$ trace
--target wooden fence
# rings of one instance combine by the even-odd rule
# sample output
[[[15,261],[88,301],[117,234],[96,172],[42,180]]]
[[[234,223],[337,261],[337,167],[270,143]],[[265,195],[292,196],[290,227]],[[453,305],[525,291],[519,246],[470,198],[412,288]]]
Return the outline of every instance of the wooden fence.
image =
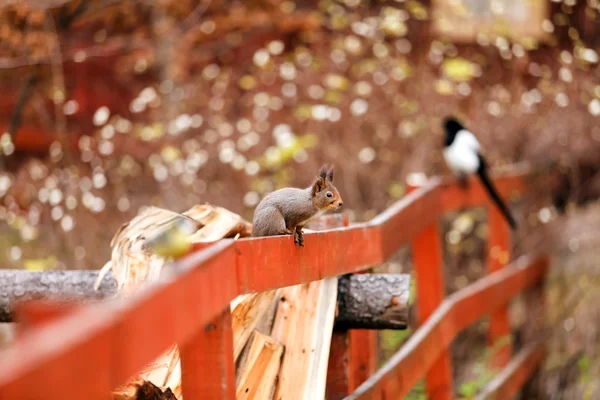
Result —
[[[349,351],[354,357],[349,366],[353,381],[332,396],[360,399],[399,399],[410,390],[419,379],[426,377],[427,391],[431,399],[450,399],[453,395],[452,374],[448,347],[457,333],[481,317],[491,314],[489,337],[494,344],[510,333],[506,304],[520,292],[541,282],[548,264],[546,258],[524,258],[509,266],[509,232],[500,214],[489,206],[489,275],[445,299],[438,219],[445,213],[468,207],[489,205],[487,195],[477,181],[471,181],[468,190],[462,190],[454,182],[432,179],[426,186],[416,189],[369,222],[305,235],[305,248],[295,247],[291,236],[220,241],[207,248],[199,249],[169,267],[160,282],[126,299],[119,298],[101,303],[59,308],[24,308],[21,315],[27,327],[12,346],[0,353],[0,399],[96,400],[107,398],[112,389],[124,383],[176,342],[181,350],[183,395],[185,399],[235,399],[235,372],[229,302],[238,295],[294,285],[363,270],[381,263],[406,244],[411,245],[417,280],[420,327],[403,347],[379,370],[375,372],[376,342],[372,331],[364,331],[353,336]],[[542,360],[541,347],[532,344],[511,361],[511,345],[504,345],[494,361],[498,367],[506,367],[486,390],[500,398],[509,398],[531,374]],[[518,171],[495,179],[502,196],[525,193],[523,178],[528,172]],[[332,344],[332,358],[338,345]]]

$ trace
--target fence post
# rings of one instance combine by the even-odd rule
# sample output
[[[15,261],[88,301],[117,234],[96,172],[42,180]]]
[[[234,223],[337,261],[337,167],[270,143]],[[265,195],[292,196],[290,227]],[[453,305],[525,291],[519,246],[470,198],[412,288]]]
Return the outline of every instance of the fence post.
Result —
[[[326,395],[327,400],[338,400],[342,399],[352,392],[370,376],[376,371],[378,350],[377,335],[377,330],[366,330],[333,331],[328,364]],[[343,220],[335,219],[328,219],[336,215],[321,217],[321,224],[314,228],[324,229],[349,225],[348,216],[344,214]]]
[[[488,273],[493,273],[503,268],[510,260],[510,234],[509,227],[500,211],[495,207],[488,207],[488,231],[489,229],[487,259]],[[490,325],[488,335],[488,339],[493,348],[493,355],[491,361],[491,367],[500,369],[507,365],[511,358],[512,346],[510,340],[511,330],[509,318],[509,305],[506,304],[495,311],[490,317]]]
[[[542,281],[531,287],[524,293],[524,300],[526,308],[526,320],[521,330],[522,339],[521,337],[522,347],[526,347],[528,343],[538,343],[540,347],[543,357],[545,357],[546,347],[545,342],[548,337],[548,331],[549,327],[546,326],[546,299],[544,295],[544,279]],[[539,389],[539,375],[540,367],[539,365],[523,386],[522,394],[522,398],[535,398]],[[546,263],[546,268],[548,268],[549,259],[546,257],[542,262]],[[573,304],[569,302],[567,309]]]
[[[361,330],[335,331],[333,333],[329,357],[327,378],[326,395],[327,400],[340,400],[344,398],[355,390],[377,370],[377,360],[378,352],[377,331],[373,330]],[[376,400],[379,398],[379,394],[372,394],[371,399]]]
[[[235,377],[235,369],[233,351],[232,323],[229,305],[224,311],[203,329],[197,332],[195,336],[186,343],[180,346],[182,377],[182,386],[183,398],[190,400],[204,399],[211,400],[235,400],[236,396]]]
[[[352,392],[372,375],[377,369],[377,360],[378,350],[377,331],[373,330],[349,330],[349,347],[349,391]],[[378,393],[371,396],[371,400],[377,400],[379,397]]]
[[[350,392],[349,385],[349,338],[348,331],[334,331],[332,334],[328,364],[326,388],[326,400],[341,400],[347,396]]]
[[[414,266],[417,277],[418,309],[418,317],[419,325],[423,324],[443,301],[445,296],[444,276],[439,229],[435,222],[412,240],[412,254]],[[426,389],[429,398],[433,400],[451,400],[453,396],[452,371],[449,352],[447,348],[439,357],[426,375]]]

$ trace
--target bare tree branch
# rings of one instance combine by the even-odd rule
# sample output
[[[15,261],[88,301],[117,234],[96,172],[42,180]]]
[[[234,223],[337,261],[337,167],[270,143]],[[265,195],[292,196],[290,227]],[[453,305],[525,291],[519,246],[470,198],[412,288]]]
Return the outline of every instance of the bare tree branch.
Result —
[[[64,157],[68,164],[71,160],[71,154],[68,141],[67,133],[66,118],[64,114],[64,103],[66,95],[66,89],[63,68],[63,63],[59,37],[54,19],[52,15],[48,13],[45,23],[46,30],[54,37],[55,43],[50,54],[52,74],[53,96],[53,100],[55,111],[56,134],[61,145]],[[83,11],[77,11],[81,8],[79,6],[72,15]],[[86,2],[83,0],[80,6]]]
[[[301,30],[317,30],[322,24],[312,12],[297,12],[292,15],[282,15],[273,21],[265,11],[254,11],[243,16],[215,15],[211,16],[218,26],[227,27],[228,31],[246,32],[252,29],[265,29],[276,30],[286,33]],[[129,36],[111,38],[104,43],[85,47],[78,47],[63,49],[63,62],[77,60],[83,57],[87,58],[111,56],[137,50],[154,50],[155,43],[150,39],[143,39],[131,40]],[[0,58],[0,69],[9,69],[35,65],[50,64],[50,58],[33,60],[28,56],[10,57]],[[206,0],[192,12],[180,26],[174,28],[173,33],[184,33],[192,27],[208,6],[202,7]],[[227,45],[225,41],[226,31],[219,35],[219,39],[206,41],[201,44],[205,47],[194,47],[203,50]]]
[[[5,7],[10,6],[16,4],[21,4],[26,6],[31,9],[44,10],[60,6],[70,2],[72,0],[2,0],[0,2],[0,6]]]
[[[75,9],[71,13],[67,13],[67,8],[66,6],[62,8],[60,14],[59,19],[56,27],[60,30],[68,28],[73,22],[75,20],[86,12],[89,4],[88,0],[81,0]]]
[[[150,50],[154,47],[151,40],[131,40],[127,38],[115,38],[105,43],[82,48],[79,47],[65,50],[63,54],[63,62],[77,60],[83,55],[86,59],[96,57],[105,57],[125,53],[136,50]],[[9,69],[18,68],[26,66],[42,65],[51,63],[51,59],[47,58],[37,60],[33,60],[26,55],[21,57],[10,57],[0,58],[0,69]]]
[[[9,133],[14,142],[16,135],[21,123],[23,110],[32,95],[34,86],[39,80],[39,74],[38,69],[34,69],[30,74],[21,88],[16,106],[12,114],[9,127]],[[81,0],[81,1],[73,12],[73,13],[63,19],[59,25],[61,29],[65,29],[69,27],[77,17],[84,13],[88,3],[88,0]],[[60,43],[58,39],[58,33],[54,25],[54,21],[52,20],[52,25],[56,34],[57,42],[57,46],[60,47]],[[63,6],[62,10],[66,10],[67,6]],[[62,87],[64,88],[64,79]],[[58,50],[60,53],[60,48]]]
[[[8,128],[8,132],[14,142],[16,135],[18,129],[21,123],[23,111],[25,105],[28,100],[31,96],[36,85],[39,80],[39,76],[37,71],[33,71],[29,76],[21,88],[19,92],[17,102],[11,116]]]
[[[202,0],[195,8],[186,18],[181,24],[177,30],[177,31],[173,32],[173,35],[183,33],[191,28],[195,24],[196,24],[202,15],[208,8],[211,3],[211,0]]]

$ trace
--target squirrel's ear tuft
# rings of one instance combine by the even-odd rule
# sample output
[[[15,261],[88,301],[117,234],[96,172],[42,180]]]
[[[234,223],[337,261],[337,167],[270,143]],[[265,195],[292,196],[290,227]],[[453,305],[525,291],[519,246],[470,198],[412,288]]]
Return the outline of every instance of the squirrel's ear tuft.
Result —
[[[325,164],[320,168],[319,175],[314,182],[312,188],[313,194],[315,194],[319,192],[325,188],[327,184],[326,185],[327,173],[327,165]]]
[[[321,177],[318,177],[314,182],[312,186],[312,194],[315,195],[323,190],[326,186],[326,179]]]
[[[334,170],[334,166],[332,166],[327,172],[327,179],[331,182],[333,182]]]
[[[327,165],[325,164],[323,164],[319,171],[319,177],[325,179],[327,174]]]

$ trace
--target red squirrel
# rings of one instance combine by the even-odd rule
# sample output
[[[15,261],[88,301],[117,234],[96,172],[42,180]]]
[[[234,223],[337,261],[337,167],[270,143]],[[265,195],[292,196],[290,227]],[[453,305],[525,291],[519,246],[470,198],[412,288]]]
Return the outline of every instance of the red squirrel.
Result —
[[[265,196],[255,209],[253,220],[252,236],[256,237],[265,236],[272,236],[293,234],[295,244],[303,248],[304,242],[302,229],[307,222],[329,210],[336,210],[343,206],[342,199],[337,189],[333,184],[333,177],[334,171],[333,166],[328,170],[325,164],[320,169],[319,174],[311,186],[305,189],[293,188],[285,188],[277,190]]]

